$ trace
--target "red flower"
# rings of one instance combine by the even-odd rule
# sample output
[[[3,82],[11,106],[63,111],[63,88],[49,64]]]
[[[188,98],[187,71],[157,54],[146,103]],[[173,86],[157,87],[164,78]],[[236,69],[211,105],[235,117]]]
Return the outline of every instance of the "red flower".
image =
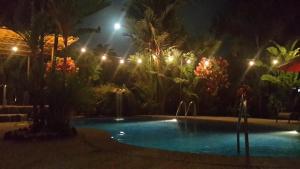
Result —
[[[217,93],[219,89],[225,87],[226,89],[229,85],[228,78],[228,73],[227,69],[229,64],[228,64],[227,60],[226,60],[222,58],[214,58],[216,57],[211,58],[207,58],[203,57],[204,58],[201,58],[198,65],[194,71],[195,75],[199,77],[201,79],[205,81],[205,84],[208,92],[214,95],[215,94]]]
[[[71,57],[67,57],[66,63],[65,67],[66,65],[66,72],[68,73],[72,73],[76,72],[76,66],[74,61]],[[56,71],[63,72],[64,68],[64,58],[58,57],[56,59]],[[52,61],[48,61],[50,62],[47,62],[46,67],[46,72],[50,72],[52,68]]]

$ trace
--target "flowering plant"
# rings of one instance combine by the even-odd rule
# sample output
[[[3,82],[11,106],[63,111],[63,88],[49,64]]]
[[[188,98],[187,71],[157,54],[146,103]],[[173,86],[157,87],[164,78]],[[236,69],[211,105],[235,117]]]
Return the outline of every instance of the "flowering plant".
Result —
[[[74,61],[71,57],[67,57],[66,60],[66,72],[68,73],[72,73],[76,72],[76,66]],[[56,57],[56,63],[55,70],[59,72],[63,72],[64,68],[64,58],[60,57]],[[53,64],[52,61],[48,61],[50,62],[47,62],[46,67],[46,72],[50,72],[52,68]]]
[[[204,80],[206,89],[210,94],[215,95],[216,95],[219,89],[224,87],[227,88],[229,87],[228,77],[228,73],[227,69],[229,64],[228,64],[227,60],[224,59],[219,57],[220,58],[214,58],[216,57],[211,58],[207,59],[209,58],[202,57],[200,60],[198,65],[194,71],[195,75],[199,77],[200,79]]]

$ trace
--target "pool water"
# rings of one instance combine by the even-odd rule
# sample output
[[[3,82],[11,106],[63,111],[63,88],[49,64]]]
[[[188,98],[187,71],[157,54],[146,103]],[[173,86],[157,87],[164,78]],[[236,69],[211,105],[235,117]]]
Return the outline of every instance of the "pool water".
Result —
[[[106,121],[100,120],[80,120],[74,123],[77,127],[92,128],[103,130],[109,132],[112,136],[112,138],[122,143],[138,146],[183,152],[215,154],[229,156],[239,156],[236,149],[236,125],[232,123],[211,122],[196,120],[152,120],[151,121],[143,120]],[[260,126],[249,126],[250,155],[253,156],[300,157],[300,134],[295,131],[285,131],[277,129]],[[244,155],[244,135],[241,133],[241,151],[240,155]]]

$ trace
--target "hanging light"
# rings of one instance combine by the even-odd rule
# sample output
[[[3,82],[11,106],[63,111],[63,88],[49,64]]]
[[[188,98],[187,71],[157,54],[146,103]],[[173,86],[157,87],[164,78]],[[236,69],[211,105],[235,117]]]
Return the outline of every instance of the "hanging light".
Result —
[[[172,63],[174,59],[173,56],[169,56],[167,60],[167,61],[171,63],[171,61]]]
[[[209,60],[205,60],[204,65],[206,67],[208,67],[210,65],[210,61]]]
[[[80,53],[85,53],[86,52],[86,48],[84,47],[82,47],[80,51],[82,52]]]
[[[104,54],[101,58],[102,61],[105,61],[107,58],[108,57]]]
[[[187,64],[191,64],[191,60],[189,58],[186,62]]]
[[[249,66],[254,66],[255,65],[255,61],[251,60],[250,62],[249,60]]]
[[[124,59],[120,59],[119,63],[122,64],[126,63],[125,62],[125,60]]]
[[[140,58],[138,58],[137,61],[138,64],[141,64],[142,63],[142,59]]]
[[[276,59],[274,59],[272,62],[273,65],[276,65],[280,62]]]
[[[17,52],[18,51],[18,47],[14,46],[14,48],[13,46],[11,50],[14,52]]]

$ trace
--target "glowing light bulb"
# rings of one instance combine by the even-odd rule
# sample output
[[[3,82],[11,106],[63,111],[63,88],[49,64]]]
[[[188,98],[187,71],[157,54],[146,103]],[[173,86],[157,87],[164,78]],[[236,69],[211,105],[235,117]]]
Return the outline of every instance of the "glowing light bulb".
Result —
[[[137,61],[138,64],[141,64],[142,63],[142,59],[140,57]]]
[[[272,62],[273,66],[274,65],[278,64],[279,61],[276,59],[275,58]]]
[[[191,64],[191,60],[189,58],[186,62],[187,64]]]
[[[124,59],[121,59],[120,62],[120,64],[124,64],[125,63]]]
[[[104,54],[101,58],[102,61],[105,61],[107,58],[106,54],[105,56]]]
[[[174,58],[171,56],[168,57],[168,62],[173,62]]]
[[[204,64],[206,67],[209,66],[210,63],[209,60],[206,60],[204,63]]]
[[[81,53],[85,53],[86,52],[86,48],[84,47],[81,48]]]
[[[12,46],[12,51],[15,52],[19,51],[18,50],[18,47],[14,46],[13,48]]]
[[[255,64],[256,63],[252,60],[250,61],[249,62],[249,66],[254,66]]]
[[[117,30],[119,30],[121,27],[120,23],[115,23],[114,25],[114,29]]]

